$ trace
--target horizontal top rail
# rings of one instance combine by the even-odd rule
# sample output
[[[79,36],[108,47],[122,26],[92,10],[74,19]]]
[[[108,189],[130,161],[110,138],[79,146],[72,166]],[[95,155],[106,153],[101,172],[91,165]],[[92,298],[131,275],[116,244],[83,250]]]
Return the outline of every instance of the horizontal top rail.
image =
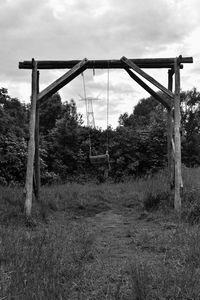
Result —
[[[141,59],[130,59],[131,61],[141,68],[169,68],[169,69],[174,67],[174,62],[175,58],[143,58]],[[72,68],[82,60],[66,60],[62,61],[58,60],[37,60],[37,68],[40,69],[70,69]],[[124,67],[123,63],[119,60],[109,59],[111,60],[88,60],[87,69],[108,69],[106,68],[115,69],[123,69]],[[22,61],[24,62],[19,62],[19,69],[32,69],[32,61]],[[193,63],[193,58],[191,57],[185,57],[179,56],[179,62],[180,64],[185,63]],[[181,68],[183,67],[181,64]]]

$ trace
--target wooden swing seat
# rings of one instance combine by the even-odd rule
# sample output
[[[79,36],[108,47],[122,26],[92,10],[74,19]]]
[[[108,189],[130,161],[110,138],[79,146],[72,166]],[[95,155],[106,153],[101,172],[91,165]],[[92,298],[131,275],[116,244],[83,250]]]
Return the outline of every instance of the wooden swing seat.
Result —
[[[108,165],[109,163],[109,155],[107,152],[106,154],[93,156],[91,154],[89,157],[91,164],[97,166],[104,165]]]

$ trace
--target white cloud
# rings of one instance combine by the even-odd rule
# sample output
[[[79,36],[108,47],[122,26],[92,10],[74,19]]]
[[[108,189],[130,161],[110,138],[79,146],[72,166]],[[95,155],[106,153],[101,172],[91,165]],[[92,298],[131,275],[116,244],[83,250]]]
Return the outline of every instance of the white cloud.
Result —
[[[18,61],[29,60],[33,57],[37,59],[55,59],[60,60],[89,58],[87,59],[102,59],[119,58],[124,55],[130,58],[155,57],[174,57],[180,54],[184,56],[194,56],[194,64],[190,66],[185,66],[181,72],[182,76],[182,89],[189,89],[200,84],[199,71],[200,47],[198,41],[200,33],[199,19],[200,4],[199,0],[158,0],[154,1],[144,0],[137,1],[129,0],[122,1],[118,0],[35,0],[5,0],[1,2],[0,19],[0,35],[1,39],[0,56],[0,86],[7,85],[9,92],[23,100],[29,99],[30,71],[18,69]],[[112,76],[110,80],[111,114],[110,120],[115,124],[120,114],[126,111],[131,112],[133,104],[146,93],[131,80],[124,71],[116,70],[111,72]],[[91,95],[101,94],[105,99],[106,72],[97,70],[95,78],[90,77],[92,71],[87,73],[87,84]],[[78,94],[83,92],[81,78],[77,78],[60,92],[66,101],[71,98],[76,98]],[[41,71],[41,89],[65,71]],[[167,71],[158,70],[150,73],[166,85]],[[99,123],[104,116],[100,110],[101,104],[96,104],[100,114],[96,113]],[[84,111],[83,104],[78,103],[79,110]]]

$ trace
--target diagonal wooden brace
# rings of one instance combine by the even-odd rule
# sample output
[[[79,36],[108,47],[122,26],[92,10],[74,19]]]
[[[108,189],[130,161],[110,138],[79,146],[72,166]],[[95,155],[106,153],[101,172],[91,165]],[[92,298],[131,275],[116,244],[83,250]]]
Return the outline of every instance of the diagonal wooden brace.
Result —
[[[126,72],[130,75],[130,77],[134,80],[142,87],[152,96],[158,101],[169,111],[171,110],[171,108],[168,102],[164,99],[157,93],[153,90],[144,82],[136,75],[127,67],[125,67]]]
[[[174,99],[174,94],[169,90],[162,85],[149,75],[141,69],[135,64],[130,60],[123,56],[120,60],[129,68],[131,68],[140,75],[146,79],[151,83],[161,90],[167,95],[171,98]]]
[[[88,60],[86,58],[84,59],[78,63],[71,69],[62,76],[55,81],[38,94],[38,104],[42,104],[43,101],[41,100],[44,100],[50,96],[55,93],[60,89],[71,81],[86,69],[87,67]]]

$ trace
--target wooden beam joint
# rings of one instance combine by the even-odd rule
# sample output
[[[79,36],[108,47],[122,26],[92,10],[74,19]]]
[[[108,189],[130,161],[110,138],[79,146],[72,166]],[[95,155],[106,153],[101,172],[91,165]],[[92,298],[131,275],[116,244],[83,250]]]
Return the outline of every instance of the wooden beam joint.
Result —
[[[124,68],[126,71],[130,76],[133,80],[134,80],[143,88],[153,97],[158,101],[169,111],[171,110],[171,105],[157,93],[153,90],[144,82],[135,74],[129,69],[130,68],[125,67]]]
[[[43,101],[50,96],[55,93],[60,89],[71,81],[84,71],[87,67],[88,60],[86,58],[84,59],[73,67],[72,69],[67,72],[66,73],[51,84],[38,94],[38,103],[41,104],[43,99]]]
[[[131,68],[136,72],[147,80],[152,84],[161,90],[168,96],[173,99],[174,99],[174,97],[173,93],[162,85],[152,77],[139,68],[138,66],[131,61],[125,57],[123,56],[121,59],[121,60],[124,64],[124,65],[129,67],[130,68]]]

